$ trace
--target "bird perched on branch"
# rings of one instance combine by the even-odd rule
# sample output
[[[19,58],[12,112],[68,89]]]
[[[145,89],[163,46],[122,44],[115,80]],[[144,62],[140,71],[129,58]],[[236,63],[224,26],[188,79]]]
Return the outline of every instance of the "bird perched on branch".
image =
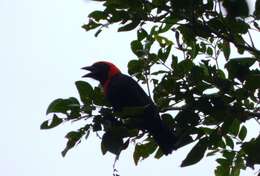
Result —
[[[109,62],[103,61],[98,62],[90,66],[85,67],[81,68],[90,72],[83,76],[84,77],[92,78],[100,82],[104,90],[104,94],[107,99],[111,104],[115,112],[119,112],[123,110],[123,108],[134,107],[144,107],[144,111],[140,114],[138,118],[142,120],[141,126],[138,126],[139,130],[145,130],[153,137],[155,141],[159,146],[162,152],[166,155],[170,154],[175,148],[176,138],[169,128],[165,125],[161,119],[157,108],[151,99],[140,86],[133,78],[124,74],[113,64]]]

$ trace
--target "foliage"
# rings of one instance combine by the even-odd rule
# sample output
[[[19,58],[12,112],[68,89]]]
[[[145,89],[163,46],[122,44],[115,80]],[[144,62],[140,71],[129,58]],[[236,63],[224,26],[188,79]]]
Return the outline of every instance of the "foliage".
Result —
[[[254,168],[255,164],[260,164],[260,155],[258,151],[260,144],[260,137],[257,133],[252,139],[246,139],[248,129],[246,121],[254,118],[259,124],[260,114],[259,110],[260,94],[260,72],[259,68],[260,52],[256,47],[250,33],[260,31],[259,23],[260,15],[260,0],[257,0],[253,15],[249,15],[248,5],[245,0],[99,0],[105,10],[89,13],[89,22],[82,27],[87,31],[96,29],[96,36],[109,26],[118,23],[118,32],[124,32],[136,30],[138,37],[131,42],[131,49],[136,56],[136,60],[130,60],[128,66],[129,74],[146,84],[150,84],[153,89],[153,99],[159,108],[163,121],[178,133],[192,136],[194,145],[181,164],[182,167],[192,165],[200,161],[205,155],[210,156],[218,154],[217,165],[215,176],[239,175],[241,169],[248,167]],[[91,132],[100,135],[102,154],[110,152],[118,156],[131,143],[135,143],[135,150],[133,155],[135,163],[150,156],[154,153],[154,157],[158,159],[163,155],[154,141],[145,132],[127,128],[124,124],[136,123],[135,115],[136,109],[127,109],[121,114],[115,113],[105,99],[101,89],[82,81],[77,81],[76,86],[79,93],[81,102],[75,98],[59,99],[52,102],[48,108],[47,114],[54,114],[52,120],[43,122],[40,129],[48,129],[58,126],[63,122],[84,120],[84,126],[77,131],[70,132],[65,136],[68,140],[67,145],[62,154],[65,154]],[[240,56],[235,58],[231,58],[231,53]],[[170,113],[177,110],[177,114]]]

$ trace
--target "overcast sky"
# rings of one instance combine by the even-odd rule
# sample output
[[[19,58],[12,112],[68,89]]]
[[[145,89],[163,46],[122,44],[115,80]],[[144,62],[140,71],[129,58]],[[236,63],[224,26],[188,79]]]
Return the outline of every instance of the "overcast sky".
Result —
[[[78,95],[73,82],[81,79],[83,72],[79,69],[83,66],[89,65],[98,60],[110,60],[117,64],[123,72],[127,71],[127,61],[135,57],[130,50],[130,41],[135,37],[135,33],[116,33],[115,27],[103,33],[96,39],[93,32],[86,33],[81,27],[87,19],[87,15],[92,11],[101,7],[101,4],[79,0],[0,0],[0,19],[1,23],[0,34],[0,56],[1,66],[0,73],[1,83],[0,92],[1,98],[0,105],[1,109],[0,138],[0,175],[7,176],[61,176],[84,175],[111,176],[114,156],[109,154],[102,156],[100,148],[100,141],[93,136],[88,139],[69,152],[64,159],[60,154],[66,143],[64,136],[69,130],[75,129],[76,125],[68,124],[63,125],[56,129],[45,131],[41,131],[39,127],[42,122],[48,118],[45,114],[47,107],[51,101],[57,98],[65,98]],[[121,176],[156,176],[161,175],[168,176],[172,175],[177,176],[198,174],[203,176],[213,175],[216,164],[213,158],[208,158],[193,166],[185,168],[179,167],[191,146],[187,146],[167,157],[158,160],[151,158],[143,161],[135,167],[132,157],[133,148],[123,152],[117,165]],[[255,122],[251,122],[252,129],[251,134],[258,132]],[[252,175],[256,172],[249,169],[241,175],[247,176]],[[94,86],[97,82],[91,82]]]

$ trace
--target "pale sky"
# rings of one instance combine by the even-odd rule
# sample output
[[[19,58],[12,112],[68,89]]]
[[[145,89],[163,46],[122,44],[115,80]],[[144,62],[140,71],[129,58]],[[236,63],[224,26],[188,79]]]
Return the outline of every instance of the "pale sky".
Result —
[[[102,33],[96,39],[93,32],[86,33],[81,27],[87,20],[87,15],[92,11],[101,7],[101,4],[79,0],[4,0],[0,0],[0,19],[1,23],[0,34],[0,59],[2,67],[0,71],[1,85],[0,92],[1,98],[0,105],[1,109],[0,138],[0,175],[7,176],[60,176],[83,175],[112,176],[114,156],[110,154],[103,156],[100,149],[100,142],[94,135],[70,151],[64,159],[60,154],[66,143],[65,134],[71,130],[76,128],[77,124],[68,124],[62,125],[56,129],[45,131],[40,130],[40,124],[48,118],[45,114],[47,107],[51,101],[57,98],[67,98],[71,96],[77,96],[77,91],[74,85],[75,81],[80,80],[83,72],[79,69],[83,66],[89,65],[98,60],[109,60],[116,64],[123,72],[127,72],[127,61],[136,57],[130,51],[130,41],[135,38],[135,33],[116,33],[116,27]],[[155,176],[162,175],[187,176],[196,174],[208,176],[213,175],[216,163],[214,158],[208,158],[193,166],[184,168],[180,168],[181,163],[192,146],[187,146],[167,157],[157,160],[152,157],[141,162],[135,167],[132,157],[133,147],[123,152],[117,164],[117,168],[121,176]],[[256,171],[249,169],[240,175],[246,176],[254,175]],[[248,132],[252,134],[260,131],[252,121],[252,131]],[[93,86],[98,83],[92,81]]]

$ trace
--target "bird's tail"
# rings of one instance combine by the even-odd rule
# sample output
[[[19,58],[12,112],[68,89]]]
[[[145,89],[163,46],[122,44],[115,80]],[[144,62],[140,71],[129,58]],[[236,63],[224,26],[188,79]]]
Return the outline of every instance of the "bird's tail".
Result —
[[[177,149],[176,143],[177,139],[177,137],[172,133],[168,127],[169,126],[164,125],[161,120],[156,122],[158,123],[157,124],[152,126],[151,125],[151,129],[148,129],[153,137],[155,141],[158,145],[163,153],[166,155],[171,154],[173,150]]]
[[[191,142],[192,140],[193,139],[189,136],[185,136],[187,135],[181,137],[176,135],[174,131],[170,129],[168,125],[166,125],[160,117],[160,116],[155,106],[149,106],[146,110],[144,116],[146,118],[145,122],[145,127],[148,131],[153,137],[155,141],[158,145],[163,153],[167,155],[173,152],[172,151],[177,149]]]

